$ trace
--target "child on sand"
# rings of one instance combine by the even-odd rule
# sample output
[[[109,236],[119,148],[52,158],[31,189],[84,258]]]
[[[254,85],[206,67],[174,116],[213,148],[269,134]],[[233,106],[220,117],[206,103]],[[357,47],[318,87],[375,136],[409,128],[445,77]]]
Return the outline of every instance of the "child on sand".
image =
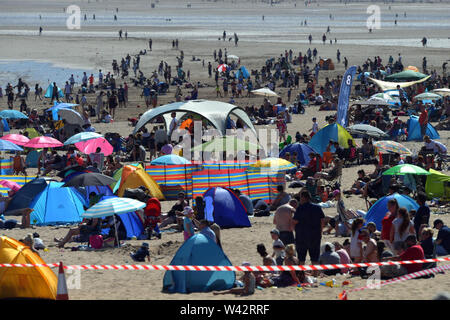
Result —
[[[284,248],[285,250],[285,246],[283,243],[279,238],[280,234],[278,229],[274,229],[270,232],[273,240],[274,240],[273,245],[273,252],[272,257],[275,257],[275,262],[276,260],[277,265],[283,265],[283,262],[285,257],[285,253]]]
[[[237,287],[221,292],[213,292],[214,295],[235,294],[241,295],[241,296],[254,294],[256,285],[256,280],[254,275],[253,272],[249,271],[245,271],[243,276],[241,279],[244,285],[243,287]],[[250,266],[250,262],[245,262],[241,265],[244,266]]]
[[[133,260],[139,262],[145,262],[145,258],[147,258],[148,262],[150,262],[150,258],[149,245],[148,243],[143,243],[141,247],[134,253],[131,253],[130,255]]]
[[[188,240],[191,236],[192,237],[195,233],[194,227],[192,219],[194,218],[194,211],[191,207],[187,206],[188,207],[185,207],[183,212],[184,216],[183,222],[184,236],[184,241]]]

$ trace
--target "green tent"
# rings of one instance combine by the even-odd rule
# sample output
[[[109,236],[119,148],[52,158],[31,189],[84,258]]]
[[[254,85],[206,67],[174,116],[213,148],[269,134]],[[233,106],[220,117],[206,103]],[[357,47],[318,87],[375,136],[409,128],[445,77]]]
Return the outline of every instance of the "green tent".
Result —
[[[420,80],[426,77],[427,77],[427,75],[417,72],[410,70],[400,72],[385,77],[385,81],[403,82]]]
[[[429,198],[440,198],[444,200],[450,200],[450,176],[444,174],[436,170],[430,169],[429,171],[431,174],[427,176],[426,184],[425,185],[425,189],[426,193]]]

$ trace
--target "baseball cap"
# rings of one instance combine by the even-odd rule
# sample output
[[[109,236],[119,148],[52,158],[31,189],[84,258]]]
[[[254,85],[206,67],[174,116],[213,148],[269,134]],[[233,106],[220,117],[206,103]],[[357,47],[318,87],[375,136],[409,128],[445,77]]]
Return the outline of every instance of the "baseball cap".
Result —
[[[280,233],[278,229],[273,229],[273,231],[272,229],[270,233],[273,234],[271,233],[276,234],[277,234],[279,237]]]
[[[444,224],[442,223],[444,222],[440,219],[436,219],[435,221],[434,219],[433,226],[435,229],[436,227],[436,225],[440,223]]]
[[[142,245],[143,247],[147,247],[148,249],[149,245],[147,242],[146,243],[145,241]]]

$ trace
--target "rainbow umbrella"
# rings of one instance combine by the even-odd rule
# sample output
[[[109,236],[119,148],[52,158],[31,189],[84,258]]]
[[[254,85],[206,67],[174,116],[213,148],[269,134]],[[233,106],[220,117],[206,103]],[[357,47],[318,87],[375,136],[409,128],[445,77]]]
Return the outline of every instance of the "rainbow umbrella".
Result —
[[[407,174],[422,175],[430,175],[431,173],[427,171],[420,167],[410,164],[402,164],[395,166],[383,172],[382,175],[403,175]]]
[[[27,143],[24,146],[24,147],[40,149],[41,148],[52,148],[59,147],[63,146],[63,143],[51,137],[44,136],[40,136],[32,139]]]
[[[24,145],[30,141],[30,139],[25,136],[18,134],[9,134],[0,138],[2,140],[10,141],[11,142],[17,145],[23,146]]]
[[[100,148],[102,153],[106,156],[111,155],[113,152],[113,147],[105,138],[101,137],[99,137],[99,138],[82,141],[75,143],[75,145],[79,150],[85,154],[95,153],[97,148]]]
[[[412,152],[407,148],[401,144],[394,141],[385,140],[383,141],[378,141],[373,143],[373,147],[377,148],[377,153],[397,153],[401,155],[412,155]]]
[[[268,158],[260,160],[257,161],[249,167],[249,170],[253,171],[260,170],[281,171],[285,171],[297,168],[295,165],[288,161],[284,159],[280,158]]]

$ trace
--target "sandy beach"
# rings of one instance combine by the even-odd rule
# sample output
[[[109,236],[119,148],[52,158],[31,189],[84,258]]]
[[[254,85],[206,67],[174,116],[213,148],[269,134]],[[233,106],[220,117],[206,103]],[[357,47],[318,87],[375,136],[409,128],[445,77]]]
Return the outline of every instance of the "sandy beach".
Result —
[[[326,77],[333,78],[344,73],[344,64],[335,62],[337,48],[350,64],[360,65],[369,57],[379,56],[385,61],[402,53],[404,64],[421,68],[423,56],[427,57],[429,69],[442,73],[442,63],[450,58],[450,3],[428,4],[397,3],[389,5],[378,3],[381,8],[382,28],[369,34],[365,25],[367,3],[348,4],[328,3],[313,4],[305,9],[303,1],[283,3],[275,6],[247,1],[236,4],[227,1],[223,3],[178,1],[159,1],[153,8],[138,1],[115,1],[39,1],[31,0],[9,1],[0,0],[0,86],[5,88],[7,81],[15,85],[19,77],[25,79],[32,89],[37,82],[45,89],[51,80],[45,72],[48,64],[52,65],[61,78],[68,79],[74,69],[79,82],[83,71],[97,75],[100,68],[105,73],[112,70],[111,62],[148,48],[148,38],[153,38],[153,50],[141,57],[141,70],[149,77],[162,59],[174,67],[182,49],[185,56],[183,70],[190,70],[191,80],[207,85],[199,90],[199,98],[227,102],[230,98],[215,98],[214,77],[208,78],[207,62],[214,64],[213,49],[227,48],[228,54],[237,55],[248,70],[260,69],[267,59],[278,56],[291,48],[295,55],[315,46],[320,57],[334,59],[336,68],[331,71],[319,71],[319,83],[324,83]],[[164,271],[81,271],[81,288],[69,290],[70,299],[102,300],[107,299],[145,299],[149,300],[196,299],[335,300],[342,289],[322,286],[301,292],[296,287],[259,289],[249,299],[232,295],[214,296],[210,293],[168,294],[161,292]],[[59,250],[52,239],[66,235],[67,227],[35,227],[32,231],[40,234],[49,251],[39,253],[46,263],[62,262],[67,265],[90,264],[134,264],[128,253],[140,247],[142,241],[127,241],[122,248],[91,251],[71,251],[69,245]],[[271,217],[251,217],[252,228],[226,229],[221,232],[224,252],[235,266],[247,261],[254,265],[261,265],[261,259],[256,251],[256,244],[263,243],[272,253],[270,232],[274,227]],[[366,290],[349,294],[349,300],[382,300],[431,299],[438,293],[450,287],[449,274],[439,274],[433,279],[411,280],[376,290]],[[116,116],[112,124],[93,124],[99,133],[116,132],[127,137],[133,130],[126,118],[135,117],[147,110],[140,89],[130,85],[128,108],[116,108]],[[150,240],[151,264],[168,265],[183,241],[183,233],[163,233],[161,240]],[[313,116],[317,118],[320,128],[326,124],[325,118],[336,111],[319,111],[317,106],[309,106],[303,115],[293,115],[292,123],[288,123],[288,133],[293,136],[297,131],[305,133],[311,128]],[[79,30],[66,30],[63,9],[73,3],[80,6],[89,19]],[[357,177],[357,169],[373,172],[373,164],[343,168],[342,189],[348,189]],[[356,194],[344,199],[348,207],[366,210],[365,200]],[[235,104],[242,107],[254,105],[259,107],[263,102],[262,97],[235,98]],[[237,31],[240,44],[236,48],[233,42],[217,40],[225,28],[230,35]],[[24,237],[30,230],[1,230],[0,233],[18,239]],[[173,86],[168,93],[158,97],[158,106],[175,101]],[[319,39],[326,30],[327,24],[331,26],[330,38],[337,38],[337,43],[323,44]],[[31,92],[27,105],[37,109],[48,108],[48,102],[35,101]],[[8,70],[8,64],[20,65],[24,61],[29,61],[28,70]],[[405,146],[416,152],[422,147],[423,142],[404,142]],[[450,224],[449,215],[432,214],[430,222],[440,217],[446,224]],[[352,280],[355,288],[366,285],[367,281],[355,276]],[[324,235],[322,242],[345,241],[332,235]],[[448,145],[449,131],[439,131],[442,143]],[[128,39],[118,40],[118,29],[128,30]],[[287,101],[287,88],[277,88],[277,93]],[[323,211],[328,216],[336,216],[336,208],[328,208]],[[171,41],[176,38],[180,40],[179,50],[172,49]],[[111,22],[116,6],[119,10],[117,25]],[[429,46],[424,49],[419,41],[425,36],[429,39]],[[161,203],[166,213],[174,202],[166,201]],[[0,110],[7,109],[7,102],[5,96],[0,101]],[[88,102],[95,105],[96,94],[88,94]],[[306,87],[301,80],[300,88],[293,91],[293,97]],[[210,17],[231,17],[219,23]],[[311,33],[315,39],[312,44],[307,43],[307,36]],[[299,25],[304,18],[308,20],[308,27]],[[396,12],[399,16],[397,27],[393,24]],[[191,61],[192,56],[205,61],[204,67],[201,61]],[[347,276],[336,277],[339,283],[346,280]],[[38,29],[41,24],[45,30],[39,37]],[[22,23],[9,22],[20,16]],[[182,88],[183,95],[187,95],[191,89]],[[136,16],[150,17],[139,22]],[[241,20],[233,29],[234,19]],[[98,17],[95,23],[91,17],[95,13]],[[334,16],[334,20],[327,20],[330,13]],[[287,189],[294,194],[300,189]],[[27,16],[36,19],[29,23]],[[171,23],[165,23],[164,19],[172,19]],[[323,277],[324,281],[333,277]]]

